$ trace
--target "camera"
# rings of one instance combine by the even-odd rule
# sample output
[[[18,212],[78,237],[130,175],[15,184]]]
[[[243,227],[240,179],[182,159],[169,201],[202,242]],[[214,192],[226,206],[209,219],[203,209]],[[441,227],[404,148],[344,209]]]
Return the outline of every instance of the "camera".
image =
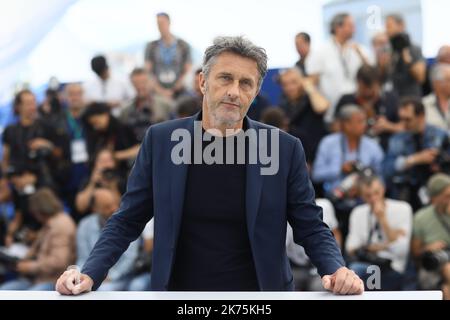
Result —
[[[443,141],[440,147],[439,152],[436,158],[435,163],[439,166],[440,170],[441,171],[445,173],[450,173],[450,139],[448,135]]]
[[[47,148],[40,148],[38,149],[29,151],[28,156],[31,160],[36,160],[38,161],[43,160],[47,158],[51,155],[51,149]]]
[[[450,248],[447,248],[442,250],[431,252],[433,251],[428,251],[423,254],[422,259],[422,264],[425,269],[429,271],[434,271],[438,269],[444,264],[450,261]]]
[[[391,38],[390,40],[392,49],[397,52],[401,52],[404,51],[402,50],[411,46],[410,38],[409,38],[408,34],[404,33],[399,33]]]
[[[102,172],[102,177],[106,180],[110,181],[115,179],[119,177],[117,170],[113,169],[104,169]]]
[[[369,178],[375,175],[374,170],[370,167],[365,166],[359,162],[355,162],[352,169],[351,173],[346,176],[341,182],[333,191],[331,196],[335,200],[340,200],[346,197],[349,191],[355,187],[361,179]]]
[[[369,263],[369,264],[378,266],[381,270],[389,270],[391,267],[392,260],[387,258],[379,257],[376,253],[370,252],[365,248],[364,247],[357,250],[356,249],[355,255],[358,261],[363,262]]]

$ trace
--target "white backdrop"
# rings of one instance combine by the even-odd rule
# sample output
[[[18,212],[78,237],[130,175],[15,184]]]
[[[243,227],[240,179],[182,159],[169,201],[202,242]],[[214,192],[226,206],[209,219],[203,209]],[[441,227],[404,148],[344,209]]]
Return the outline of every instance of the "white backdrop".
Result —
[[[111,58],[111,64],[118,67],[115,72],[125,74],[137,64],[141,64],[144,45],[148,41],[158,37],[155,19],[155,14],[160,11],[166,11],[171,15],[173,32],[186,40],[192,45],[194,52],[194,62],[200,63],[201,53],[216,35],[245,35],[268,50],[270,67],[284,67],[292,64],[297,59],[292,37],[299,31],[308,31],[313,37],[313,46],[322,41],[325,37],[322,14],[322,4],[331,1],[292,0],[100,0],[0,0],[0,106],[10,99],[16,83],[28,82],[35,86],[45,84],[52,75],[63,81],[84,80],[91,76],[89,61],[94,54],[105,53]],[[423,22],[423,49],[426,56],[434,56],[444,41],[450,42],[450,21],[447,17],[450,10],[450,0],[422,0]],[[348,1],[348,6],[355,6],[359,0]]]
[[[18,82],[29,82],[35,86],[46,83],[50,76],[55,76],[62,81],[84,80],[90,76],[89,61],[94,54],[105,53],[111,57],[113,66],[118,64],[125,70],[114,70],[118,73],[128,71],[137,64],[142,64],[143,50],[146,42],[158,37],[155,16],[156,12],[165,11],[171,15],[173,32],[186,40],[192,45],[194,52],[194,62],[200,63],[201,53],[216,35],[246,35],[254,42],[266,48],[270,58],[269,63],[270,67],[291,65],[297,59],[292,37],[299,31],[309,31],[317,42],[322,38],[321,5],[319,1],[301,0],[188,0],[55,0],[49,1],[19,0],[19,1],[0,1],[0,30],[9,30],[0,34],[0,73],[3,77],[6,67],[8,76],[0,84],[0,105],[3,99],[10,99],[14,84]],[[24,11],[28,17],[23,19]]]

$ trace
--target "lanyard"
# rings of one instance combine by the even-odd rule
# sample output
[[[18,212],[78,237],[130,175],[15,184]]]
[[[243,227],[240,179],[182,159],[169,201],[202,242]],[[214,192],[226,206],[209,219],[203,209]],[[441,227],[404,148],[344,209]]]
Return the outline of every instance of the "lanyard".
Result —
[[[341,161],[342,159],[341,167],[346,161],[345,162],[346,146],[346,140],[344,134],[341,134],[340,145],[341,143],[341,152],[342,156]],[[360,146],[362,142],[362,138],[361,138],[358,144],[358,145],[356,153],[356,161],[359,162],[360,160]]]
[[[436,216],[444,228],[445,228],[449,235],[450,235],[450,225],[445,220],[442,216],[442,215],[437,212],[436,213],[436,209],[435,212]]]
[[[372,218],[374,215],[372,211],[370,211],[369,214],[368,225],[369,233],[367,243],[367,245],[370,245],[372,242],[372,237],[375,232],[377,232],[378,240],[381,241],[382,241],[383,237],[381,233],[380,226],[380,225],[376,218],[375,219],[375,225],[372,224]]]
[[[81,139],[83,136],[83,132],[82,128],[78,123],[73,117],[68,110],[67,112],[66,110],[66,115],[69,128],[72,134],[74,139]]]
[[[344,71],[344,75],[346,79],[351,80],[350,68],[346,59],[344,55],[344,47],[339,45],[335,39],[333,39],[336,49],[337,49],[341,65],[342,65]]]

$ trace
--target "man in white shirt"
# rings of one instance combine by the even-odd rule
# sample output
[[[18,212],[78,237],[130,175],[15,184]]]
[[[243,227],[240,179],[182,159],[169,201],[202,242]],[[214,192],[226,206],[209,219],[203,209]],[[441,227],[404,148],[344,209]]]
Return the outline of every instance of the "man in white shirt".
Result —
[[[385,199],[385,188],[380,178],[374,176],[361,181],[361,194],[365,203],[354,208],[350,216],[349,233],[346,240],[346,252],[353,261],[349,266],[353,270],[363,279],[367,279],[372,273],[367,274],[367,268],[371,265],[379,265],[381,272],[381,288],[376,288],[383,290],[401,290],[402,277],[407,265],[409,254],[409,247],[412,228],[412,208],[407,202],[389,199]]]
[[[125,82],[111,76],[110,70],[106,58],[102,55],[94,57],[91,61],[91,66],[92,70],[96,75],[96,77],[90,81],[84,84],[84,91],[87,104],[94,102],[101,102],[106,103],[110,106],[112,113],[115,117],[119,117],[123,105],[134,97],[135,95],[130,85]]]
[[[315,81],[319,86],[320,90],[330,102],[331,106],[325,115],[325,121],[330,124],[333,119],[336,104],[341,96],[356,91],[356,74],[359,68],[364,64],[368,64],[367,54],[363,53],[363,49],[357,44],[351,40],[355,31],[353,19],[348,13],[341,13],[333,17],[330,25],[331,37],[319,50],[308,55],[306,62],[306,71]]]

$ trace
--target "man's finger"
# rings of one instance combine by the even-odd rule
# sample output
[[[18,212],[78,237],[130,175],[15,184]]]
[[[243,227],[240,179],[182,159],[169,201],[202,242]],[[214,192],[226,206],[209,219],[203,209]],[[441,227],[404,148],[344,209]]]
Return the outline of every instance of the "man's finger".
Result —
[[[331,276],[329,275],[325,275],[322,279],[322,284],[324,288],[324,289],[329,290],[331,291],[332,289],[332,285]]]
[[[72,270],[70,271],[66,271],[67,273],[66,279],[64,282],[65,287],[70,291],[72,292],[75,285],[76,276],[75,271],[76,270]]]
[[[73,287],[72,292],[75,295],[82,293],[91,291],[92,285],[92,283],[89,278],[82,275],[81,278],[81,282]]]
[[[60,293],[61,294],[66,295],[70,295],[72,294],[71,290],[68,289],[65,285],[65,276],[61,276],[58,280],[55,287],[56,291]]]
[[[344,283],[341,289],[338,293],[344,295],[349,294],[350,290],[352,287],[354,280],[354,276],[347,274],[347,276],[344,281]]]
[[[346,279],[348,275],[348,272],[340,272],[338,271],[336,275],[336,277],[335,284],[333,289],[333,293],[337,294],[338,293],[341,291]]]

